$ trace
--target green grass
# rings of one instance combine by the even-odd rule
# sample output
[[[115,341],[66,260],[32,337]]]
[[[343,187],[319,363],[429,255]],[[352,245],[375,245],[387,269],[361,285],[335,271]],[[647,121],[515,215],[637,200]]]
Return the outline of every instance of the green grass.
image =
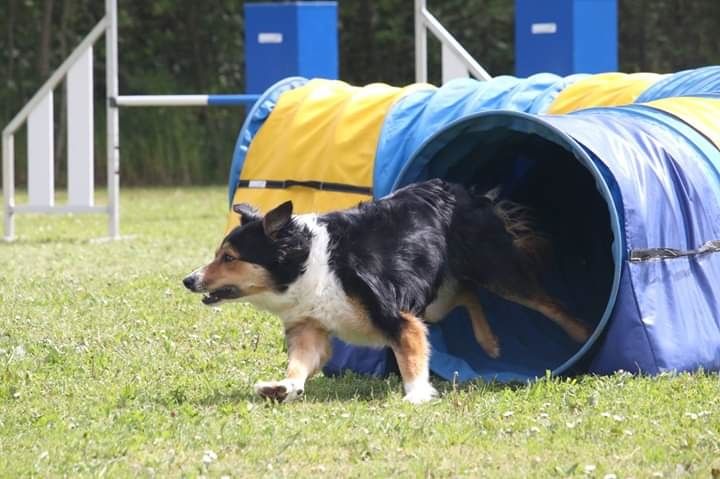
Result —
[[[108,243],[87,241],[105,234],[104,216],[19,216],[17,223],[19,241],[0,247],[0,477],[110,476],[307,477],[594,477],[708,477],[720,463],[720,384],[715,373],[648,378],[625,375],[542,380],[530,386],[514,387],[476,383],[457,387],[441,382],[442,400],[415,408],[402,402],[400,381],[349,377],[334,379],[319,377],[308,382],[305,399],[288,405],[267,403],[251,395],[254,381],[282,378],[285,360],[279,320],[239,304],[214,309],[201,306],[199,298],[182,290],[181,277],[208,258],[224,230],[225,192],[219,188],[124,190],[122,198],[122,230],[130,239]]]

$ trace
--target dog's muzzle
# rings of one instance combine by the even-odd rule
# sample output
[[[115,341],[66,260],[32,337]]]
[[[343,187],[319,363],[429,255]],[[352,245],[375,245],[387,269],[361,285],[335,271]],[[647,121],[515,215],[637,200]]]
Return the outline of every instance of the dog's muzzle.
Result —
[[[196,273],[192,273],[183,279],[183,285],[189,290],[193,292],[204,292],[205,290],[201,286],[201,281],[198,281],[198,277],[197,277]]]
[[[208,292],[208,290],[195,272],[183,279],[183,285],[190,291],[198,293],[207,293],[202,297],[202,302],[207,305],[215,304],[223,300],[237,299],[243,295],[240,289],[234,286],[224,286]]]
[[[204,304],[209,305],[214,304],[223,300],[236,299],[241,297],[242,293],[237,287],[231,286],[225,286],[218,289],[209,292],[203,296],[202,301]]]

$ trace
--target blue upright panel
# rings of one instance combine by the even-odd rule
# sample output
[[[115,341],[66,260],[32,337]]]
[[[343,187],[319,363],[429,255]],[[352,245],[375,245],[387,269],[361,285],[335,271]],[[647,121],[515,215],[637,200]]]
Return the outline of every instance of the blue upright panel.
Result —
[[[289,76],[319,77],[335,79],[338,75],[337,3],[333,1],[318,2],[245,3],[245,34],[246,88],[248,93],[261,93],[277,82]]]
[[[516,0],[516,24],[515,29],[516,51],[516,74],[522,77],[541,72],[550,72],[562,75],[577,73],[597,73],[618,70],[617,21],[617,0],[555,0],[551,1],[525,0]]]

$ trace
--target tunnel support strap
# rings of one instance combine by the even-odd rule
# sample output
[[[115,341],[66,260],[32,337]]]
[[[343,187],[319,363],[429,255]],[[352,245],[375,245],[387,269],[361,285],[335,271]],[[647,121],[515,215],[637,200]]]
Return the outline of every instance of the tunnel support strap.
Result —
[[[720,240],[712,240],[707,242],[697,249],[683,251],[670,248],[654,248],[648,249],[632,250],[629,257],[630,261],[635,262],[652,261],[670,259],[712,253],[720,252]]]
[[[330,191],[346,193],[351,193],[367,195],[372,195],[372,188],[370,187],[345,184],[341,183],[327,182],[311,180],[304,181],[296,180],[238,180],[238,188],[256,188],[279,189],[286,189],[292,187],[303,187],[326,191]]]

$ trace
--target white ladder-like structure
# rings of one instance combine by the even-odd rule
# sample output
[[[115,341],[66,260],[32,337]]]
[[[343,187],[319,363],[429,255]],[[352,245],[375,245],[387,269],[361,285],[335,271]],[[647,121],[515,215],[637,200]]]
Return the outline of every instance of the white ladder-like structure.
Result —
[[[119,158],[118,151],[119,131],[117,106],[109,100],[118,95],[117,64],[117,29],[116,0],[106,0],[106,14],[22,109],[2,131],[3,194],[4,198],[4,238],[11,241],[15,236],[14,215],[21,213],[106,213],[108,217],[108,236],[112,239],[119,238]],[[96,206],[94,198],[94,121],[93,46],[104,34],[106,43],[107,123],[107,156],[108,202],[106,206]],[[68,204],[60,206],[55,204],[54,191],[54,125],[53,92],[64,79],[66,83],[67,95],[67,114]],[[15,178],[14,137],[18,129],[27,123],[28,179],[28,203],[20,205],[15,204]]]
[[[431,32],[441,43],[442,82],[445,83],[451,79],[472,76],[479,80],[488,80],[492,78],[488,72],[479,64],[427,9],[426,0],[414,0],[415,42],[415,82],[427,82],[427,31]]]

